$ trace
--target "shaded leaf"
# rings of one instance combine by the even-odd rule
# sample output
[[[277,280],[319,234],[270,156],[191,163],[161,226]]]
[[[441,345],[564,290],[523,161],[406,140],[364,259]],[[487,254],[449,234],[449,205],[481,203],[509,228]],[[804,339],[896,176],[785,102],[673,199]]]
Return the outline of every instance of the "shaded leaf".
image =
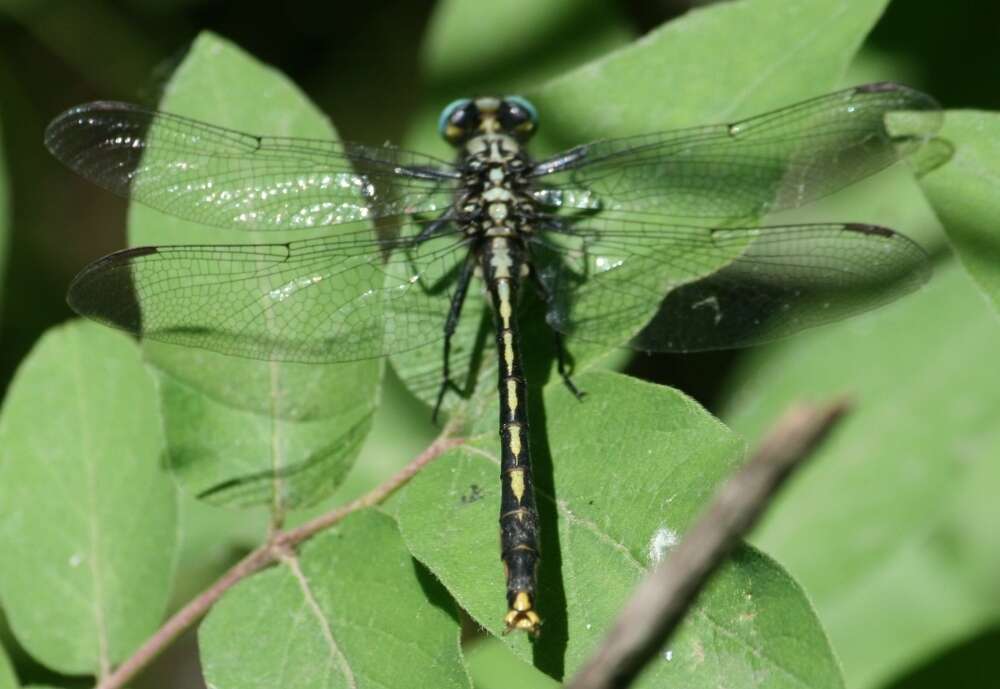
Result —
[[[545,118],[541,130],[566,147],[593,139],[664,130],[673,127],[725,122],[766,111],[835,89],[864,38],[887,4],[886,0],[867,0],[847,3],[837,0],[789,3],[783,0],[748,0],[743,2],[723,3],[692,11],[663,25],[625,49],[614,52],[565,75],[528,94]]]
[[[581,402],[560,386],[546,390],[544,417],[533,412],[532,449],[541,520],[541,563],[538,607],[545,621],[540,638],[533,646],[523,634],[503,637],[518,656],[558,679],[573,673],[603,636],[617,610],[639,579],[685,532],[716,487],[742,460],[744,444],[691,400],[677,392],[610,373],[588,373],[578,380],[589,395]],[[639,686],[697,686],[840,687],[836,662],[808,602],[793,581],[776,564],[750,548],[743,548],[724,566],[662,658],[647,670]],[[429,567],[477,622],[499,637],[506,607],[504,581],[496,546],[499,458],[495,432],[438,460],[416,477],[399,498],[398,515],[401,531],[412,552]]]
[[[761,434],[772,417],[793,400],[820,399],[847,394],[855,405],[849,417],[778,499],[752,540],[787,566],[812,597],[844,665],[850,687],[874,687],[932,649],[969,633],[998,613],[994,583],[1000,567],[1000,553],[991,527],[1000,520],[994,489],[1000,479],[993,459],[1000,455],[1000,429],[995,422],[995,410],[1000,407],[1000,369],[989,364],[1000,347],[1000,326],[959,268],[950,261],[922,291],[884,309],[750,354],[742,365],[725,416],[735,429],[753,438]]]
[[[153,384],[143,367],[139,349],[131,339],[87,322],[76,322],[48,331],[19,369],[7,395],[0,419],[0,534],[5,564],[0,570],[0,593],[11,627],[23,647],[44,664],[67,674],[97,673],[125,657],[156,629],[165,611],[173,570],[177,537],[175,487],[159,466],[163,443]]]
[[[955,689],[978,689],[983,686],[983,678],[1000,674],[1000,661],[995,650],[1000,646],[1000,625],[983,634],[966,640],[937,654],[914,671],[889,683],[885,689],[938,689],[943,686]]]
[[[2,291],[5,284],[6,262],[7,261],[9,225],[11,218],[9,191],[6,169],[6,163],[3,142],[0,138],[0,300],[2,300]]]
[[[556,681],[535,669],[513,654],[500,640],[493,637],[488,637],[477,641],[464,651],[464,658],[476,689],[508,689],[515,686],[521,689],[556,689],[560,686]]]
[[[184,485],[193,492],[222,504],[267,504],[278,521],[286,510],[325,498],[337,487],[351,466],[368,431],[382,365],[380,360],[325,366],[252,361],[166,345],[148,344],[145,351],[157,370],[171,466]],[[336,134],[325,118],[287,78],[217,36],[202,33],[166,87],[160,109],[259,134],[336,139]],[[200,226],[133,205],[130,216],[130,236],[133,244],[176,243],[226,244],[258,242],[275,243],[305,236],[300,232],[238,232]],[[373,285],[382,277],[372,274]]]
[[[242,582],[219,602],[199,630],[201,657],[208,685],[221,689],[273,689],[280,686],[301,689],[345,687],[469,687],[468,679],[461,664],[458,644],[459,626],[453,604],[438,583],[410,557],[390,518],[371,509],[354,515],[308,542],[299,553],[285,558],[278,566]]]
[[[620,11],[612,5],[598,0],[518,0],[501,4],[482,3],[475,0],[446,0],[436,4],[430,20],[422,51],[423,72],[435,92],[462,97],[471,93],[458,93],[460,89],[488,89],[503,93],[524,88],[616,48],[630,40],[632,33]]]
[[[1000,310],[1000,113],[973,111],[948,111],[942,136],[954,145],[954,155],[948,164],[923,177],[921,183],[942,222],[962,264],[992,303],[995,310]]]

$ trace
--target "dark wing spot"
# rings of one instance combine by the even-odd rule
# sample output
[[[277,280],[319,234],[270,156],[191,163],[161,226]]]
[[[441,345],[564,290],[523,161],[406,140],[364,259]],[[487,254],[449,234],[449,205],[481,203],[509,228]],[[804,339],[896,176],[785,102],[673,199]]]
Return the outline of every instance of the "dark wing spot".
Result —
[[[74,279],[69,288],[66,301],[72,309],[82,315],[134,334],[140,334],[142,330],[142,316],[141,307],[132,278],[130,264],[131,259],[159,253],[155,246],[143,246],[123,250],[99,259],[83,269]]]
[[[900,85],[896,83],[887,81],[883,81],[857,86],[854,92],[858,93],[889,92],[900,90]]]
[[[867,235],[873,235],[891,238],[898,235],[894,231],[881,226],[861,223],[850,223],[844,225],[843,228],[846,231],[855,232]]]
[[[109,259],[114,258],[116,263],[123,259],[144,256],[158,253],[158,248],[155,246],[139,246],[118,251],[105,258]]]

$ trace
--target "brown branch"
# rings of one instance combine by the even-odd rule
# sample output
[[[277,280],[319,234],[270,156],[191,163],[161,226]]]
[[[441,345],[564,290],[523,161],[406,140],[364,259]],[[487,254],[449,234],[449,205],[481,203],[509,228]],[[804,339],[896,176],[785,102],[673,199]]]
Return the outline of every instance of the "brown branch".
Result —
[[[448,428],[436,440],[401,470],[368,493],[350,502],[293,529],[276,532],[267,542],[253,551],[226,572],[214,583],[173,615],[138,649],[111,673],[100,680],[94,689],[120,689],[172,643],[177,637],[203,617],[223,594],[243,579],[278,561],[287,551],[340,521],[353,512],[379,504],[412,478],[421,469],[446,451],[463,443],[461,439],[447,437]]]
[[[794,406],[783,415],[768,434],[750,460],[730,477],[678,546],[670,552],[666,560],[641,582],[620,612],[614,627],[599,647],[568,685],[567,689],[622,689],[630,684],[667,641],[712,574],[764,511],[783,482],[810,455],[847,410],[847,403],[840,401],[824,406]]]

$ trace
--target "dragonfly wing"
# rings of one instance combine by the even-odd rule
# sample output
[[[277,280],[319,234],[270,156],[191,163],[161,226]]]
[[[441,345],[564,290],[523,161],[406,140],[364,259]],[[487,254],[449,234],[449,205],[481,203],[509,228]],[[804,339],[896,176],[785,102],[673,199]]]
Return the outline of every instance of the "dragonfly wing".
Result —
[[[879,306],[921,286],[929,277],[930,261],[920,245],[885,227],[859,224],[814,224],[743,228],[716,228],[604,219],[588,223],[588,227],[550,233],[533,248],[543,280],[554,297],[547,318],[551,325],[567,335],[587,341],[627,346],[644,351],[691,351],[732,348],[762,343]]]
[[[441,338],[450,300],[450,278],[467,253],[466,240],[458,234],[443,235],[417,245],[410,241],[373,242],[369,231],[281,244],[137,247],[114,253],[87,266],[71,283],[67,300],[79,314],[145,338],[253,359],[311,363],[339,362],[375,357],[416,347]]]
[[[455,172],[444,161],[401,149],[308,139],[257,136],[125,103],[95,102],[71,109],[55,119],[46,130],[45,143],[53,154],[77,173],[119,195],[185,219],[217,227],[253,230],[296,229],[334,225],[363,219],[439,211],[450,206],[457,178]]]
[[[939,130],[943,117],[938,104],[925,94],[897,84],[883,83],[854,87],[731,124],[684,129],[585,144],[537,165],[534,172],[549,188],[540,189],[537,200],[548,206],[629,211],[650,211],[682,218],[755,218],[774,211],[797,207],[829,194],[913,154]]]

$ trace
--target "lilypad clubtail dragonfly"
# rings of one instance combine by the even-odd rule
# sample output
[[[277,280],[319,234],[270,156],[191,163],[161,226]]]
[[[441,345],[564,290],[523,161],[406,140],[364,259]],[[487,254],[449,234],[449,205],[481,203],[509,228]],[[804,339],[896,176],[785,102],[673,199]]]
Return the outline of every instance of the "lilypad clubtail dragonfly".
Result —
[[[536,162],[523,147],[539,126],[536,109],[520,96],[455,100],[440,114],[439,132],[457,152],[453,163],[395,147],[253,135],[125,103],[95,102],[71,109],[52,121],[45,144],[67,166],[110,191],[181,218],[216,227],[252,230],[291,230],[341,226],[322,237],[262,245],[182,245],[130,248],[102,258],[85,267],[69,287],[68,302],[81,315],[146,338],[253,359],[324,363],[384,356],[436,342],[443,343],[443,376],[437,405],[454,385],[449,378],[450,343],[471,285],[480,278],[494,315],[498,359],[501,454],[501,556],[507,578],[507,630],[539,631],[536,591],[539,546],[518,313],[523,289],[537,293],[556,341],[558,371],[573,390],[563,339],[631,346],[644,351],[694,351],[759,343],[880,305],[921,285],[929,275],[928,257],[916,243],[888,228],[855,222],[757,226],[761,216],[820,198],[910,155],[932,137],[942,122],[939,107],[929,96],[896,84],[878,83],[843,90],[737,122],[596,141]]]

